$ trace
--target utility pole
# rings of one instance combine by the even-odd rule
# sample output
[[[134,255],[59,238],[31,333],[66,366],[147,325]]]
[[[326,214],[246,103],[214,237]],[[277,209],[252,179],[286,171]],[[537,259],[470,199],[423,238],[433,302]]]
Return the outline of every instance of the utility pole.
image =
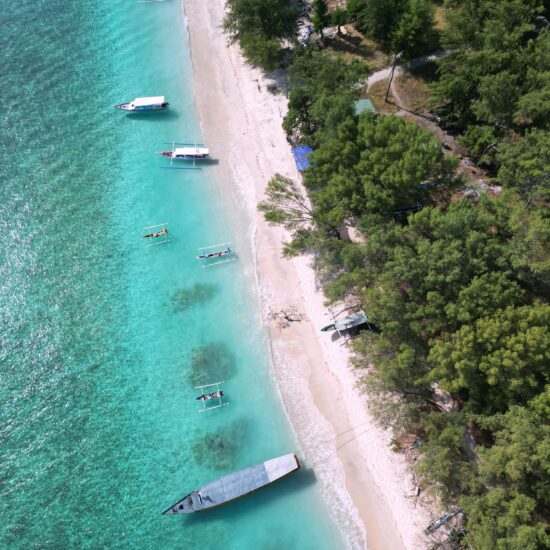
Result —
[[[404,52],[402,51],[395,55],[393,55],[392,68],[390,77],[385,97],[385,103],[389,102],[388,101],[388,97],[392,81],[394,76],[394,72],[397,64],[397,62],[403,54]]]

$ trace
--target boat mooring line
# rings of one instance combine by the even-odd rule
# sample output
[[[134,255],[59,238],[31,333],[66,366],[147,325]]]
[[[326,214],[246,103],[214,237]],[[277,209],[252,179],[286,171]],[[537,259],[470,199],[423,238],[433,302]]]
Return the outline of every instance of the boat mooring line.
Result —
[[[362,423],[356,426],[342,432],[341,432],[334,437],[322,442],[323,443],[328,443],[336,439],[342,435],[354,430],[367,424],[371,422],[370,420]]]
[[[347,441],[336,447],[336,449],[331,453],[325,457],[322,458],[311,464],[312,469],[313,468],[318,465],[322,462],[324,462],[333,456],[342,448],[349,443],[350,443],[362,435],[375,428],[374,427],[373,425],[362,432],[358,434],[351,439]]]

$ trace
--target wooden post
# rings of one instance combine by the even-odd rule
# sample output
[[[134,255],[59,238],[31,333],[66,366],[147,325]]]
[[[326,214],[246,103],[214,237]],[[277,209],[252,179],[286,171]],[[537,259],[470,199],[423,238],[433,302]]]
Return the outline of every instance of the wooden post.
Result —
[[[392,67],[392,69],[387,89],[385,97],[385,103],[388,103],[388,97],[391,85],[394,75],[394,73],[397,62],[402,55],[403,51],[393,56]]]

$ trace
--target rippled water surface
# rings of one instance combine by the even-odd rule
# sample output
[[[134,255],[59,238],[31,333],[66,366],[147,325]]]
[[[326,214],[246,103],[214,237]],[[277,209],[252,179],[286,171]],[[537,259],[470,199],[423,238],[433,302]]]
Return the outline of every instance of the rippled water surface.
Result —
[[[0,12],[0,295],[0,548],[182,548],[187,544],[200,548],[338,548],[342,544],[328,516],[313,475],[306,470],[248,498],[203,515],[165,517],[159,513],[190,490],[225,473],[297,449],[269,375],[268,347],[251,286],[238,262],[201,270],[194,255],[198,246],[232,239],[237,249],[249,245],[228,226],[207,166],[200,170],[164,170],[165,161],[154,154],[173,138],[191,142],[202,139],[193,106],[191,72],[183,15],[179,2],[139,3],[133,0],[25,0],[3,3]],[[199,415],[193,385],[225,379],[228,407]],[[169,112],[132,116],[113,109],[114,104],[140,96],[165,94],[173,106]],[[173,239],[171,244],[146,248],[141,237],[145,226],[167,222]]]

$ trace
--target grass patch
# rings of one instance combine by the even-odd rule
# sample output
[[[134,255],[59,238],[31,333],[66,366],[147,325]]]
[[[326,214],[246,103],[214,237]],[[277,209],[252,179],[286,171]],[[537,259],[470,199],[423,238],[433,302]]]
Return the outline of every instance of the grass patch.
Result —
[[[437,79],[437,65],[434,63],[429,63],[425,65],[397,77],[395,81],[396,89],[402,103],[405,108],[414,112],[427,114],[433,106],[434,96],[430,84]]]
[[[350,61],[354,59],[359,59],[365,62],[371,71],[386,67],[391,63],[391,56],[383,51],[380,44],[366,37],[350,25],[345,26],[346,33],[341,36],[336,36],[331,40],[326,42],[326,50],[341,54],[345,60]]]
[[[385,102],[385,97],[388,84],[388,79],[386,79],[375,83],[369,87],[368,93],[368,97],[371,101],[379,113],[386,114],[394,113],[398,110],[395,104],[395,101],[390,91],[388,98],[388,103]]]
[[[434,28],[440,33],[446,29],[447,27],[445,15],[445,10],[444,6],[436,6],[435,14],[434,18],[435,22]]]

